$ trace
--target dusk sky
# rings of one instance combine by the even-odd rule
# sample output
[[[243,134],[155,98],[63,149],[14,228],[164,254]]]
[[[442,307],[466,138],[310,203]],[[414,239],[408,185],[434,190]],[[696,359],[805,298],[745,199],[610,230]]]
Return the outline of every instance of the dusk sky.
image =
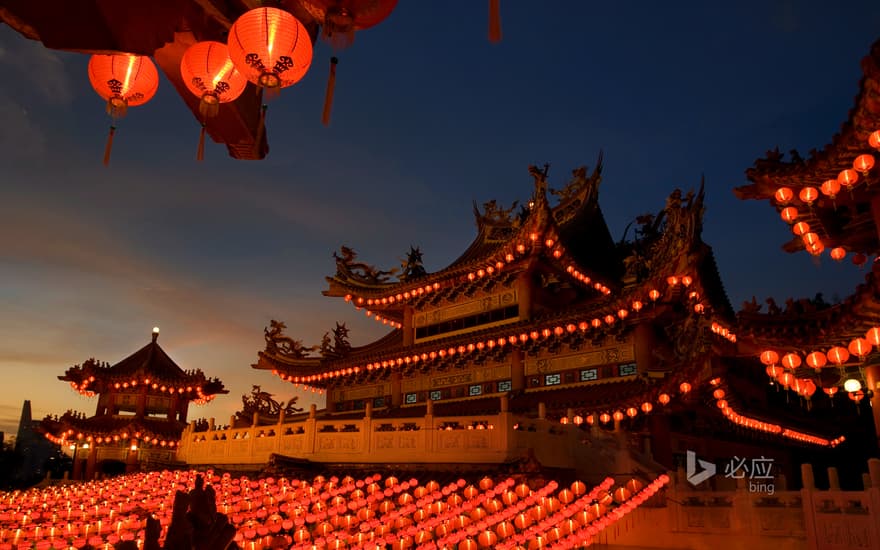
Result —
[[[502,1],[503,43],[488,43],[486,1],[403,1],[385,23],[358,34],[353,47],[341,53],[332,126],[320,122],[330,49],[319,43],[309,75],[272,102],[268,114],[270,155],[262,162],[232,160],[223,146],[209,142],[204,163],[195,162],[199,125],[164,76],[155,98],[119,121],[110,168],[101,163],[109,120],[87,77],[87,55],[49,51],[0,24],[0,430],[15,433],[23,399],[31,399],[35,418],[73,408],[93,415],[96,400],[82,398],[56,376],[91,356],[113,364],[148,343],[152,326],[161,327],[160,345],[185,369],[198,368],[223,380],[231,392],[210,405],[190,408],[190,418],[214,416],[224,425],[254,383],[284,400],[296,394],[292,386],[251,368],[264,344],[263,329],[272,318],[287,322],[289,335],[314,345],[338,320],[347,322],[355,346],[382,336],[384,328],[341,300],[320,295],[336,267],[330,254],[344,244],[355,248],[360,260],[385,268],[396,267],[411,244],[421,246],[427,271],[441,270],[467,247],[475,233],[471,202],[527,200],[533,188],[527,165],[550,163],[550,186],[561,187],[580,164],[593,167],[600,149],[606,154],[600,203],[615,240],[638,214],[659,211],[673,188],[694,189],[706,175],[705,241],[714,248],[724,284],[736,309],[747,299],[849,295],[866,274],[851,263],[781,251],[791,232],[767,203],[737,201],[731,189],[745,183],[744,170],[771,148],[807,150],[824,147],[848,116],[861,76],[860,62],[880,34],[880,5],[875,1],[605,2],[579,1]]]

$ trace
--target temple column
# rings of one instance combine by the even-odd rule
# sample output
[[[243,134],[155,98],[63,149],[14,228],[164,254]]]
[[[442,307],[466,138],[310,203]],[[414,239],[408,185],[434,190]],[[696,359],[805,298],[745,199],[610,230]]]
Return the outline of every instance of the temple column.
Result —
[[[325,410],[329,413],[336,412],[337,408],[335,393],[333,388],[328,388],[326,392],[325,406]]]
[[[147,384],[143,384],[138,395],[137,400],[137,405],[136,416],[140,418],[146,416],[146,407],[148,386]]]
[[[167,420],[176,420],[179,398],[176,394],[172,396],[170,406],[166,415]]]
[[[89,451],[87,460],[86,465],[85,480],[91,480],[95,478],[97,457],[97,445],[93,443],[89,445]]]
[[[520,350],[514,349],[511,353],[511,383],[512,391],[520,391],[525,389],[525,378],[523,354]]]
[[[391,373],[391,406],[396,407],[400,406],[402,403],[402,377],[400,371],[395,371]]]
[[[658,414],[648,415],[650,426],[650,438],[654,461],[655,460],[666,468],[673,468],[673,463],[670,426],[669,417],[665,414]]]
[[[414,338],[413,317],[413,307],[408,305],[404,307],[402,328],[403,332],[403,346],[412,346]]]
[[[83,461],[79,457],[79,452],[80,448],[79,445],[76,445],[73,454],[73,465],[72,480],[80,480],[82,477]]]
[[[880,444],[880,355],[876,354],[872,354],[867,358],[865,370],[866,386],[865,390],[869,390],[873,393],[870,402],[878,444]]]
[[[179,412],[179,421],[185,423],[187,422],[188,411],[189,401],[183,399],[180,401]]]
[[[656,340],[653,325],[648,321],[642,321],[635,326],[634,333],[634,348],[637,370],[640,374],[644,374],[652,369],[654,362],[653,350],[656,345]]]
[[[130,439],[129,445],[127,453],[126,466],[126,473],[133,473],[139,471],[138,462],[138,448],[136,439]]]
[[[518,275],[516,282],[519,316],[520,320],[526,320],[531,318],[532,308],[532,299],[533,295],[532,282],[530,273],[527,269],[526,271]]]

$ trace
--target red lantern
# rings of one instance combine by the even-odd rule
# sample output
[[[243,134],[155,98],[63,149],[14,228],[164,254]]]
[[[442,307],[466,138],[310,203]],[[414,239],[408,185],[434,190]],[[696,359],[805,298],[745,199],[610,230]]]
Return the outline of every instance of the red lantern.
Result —
[[[880,149],[880,130],[875,130],[877,131],[872,132],[868,138],[868,142],[870,146],[876,149]]]
[[[682,383],[681,383],[679,388],[681,392],[681,393],[685,394],[691,391],[692,387],[691,384],[687,383],[688,382],[684,382]]]
[[[805,222],[796,222],[792,227],[792,231],[795,235],[799,236],[803,236],[810,233],[810,226]]]
[[[159,82],[158,72],[149,57],[123,54],[91,56],[88,66],[89,79],[94,89],[107,103],[107,111],[114,121],[111,125],[107,143],[105,148],[104,165],[108,165],[115,131],[115,120],[124,117],[128,108],[143,105],[155,95]]]
[[[658,396],[658,400],[661,404],[665,405],[669,403],[670,401],[670,397],[667,393],[663,393]]]
[[[237,68],[249,81],[273,93],[281,88],[291,86],[303,78],[309,69],[313,55],[312,42],[304,25],[288,12],[277,8],[262,7],[249,10],[237,19],[229,31],[228,44],[229,56]],[[267,105],[263,103],[255,148],[259,149],[264,128]]]
[[[760,359],[763,364],[767,366],[775,365],[779,361],[779,357],[778,353],[772,350],[765,350],[760,354]]]
[[[830,254],[833,259],[837,261],[841,261],[845,258],[846,254],[846,250],[842,247],[836,247],[831,250]]]
[[[840,189],[840,183],[835,179],[829,179],[824,182],[820,187],[820,191],[827,196],[833,200],[836,196]]]
[[[867,261],[867,256],[863,253],[858,253],[854,255],[852,260],[853,264],[859,267],[863,266]]]
[[[828,350],[827,355],[828,360],[835,364],[839,366],[847,362],[850,356],[849,351],[845,348],[836,346]]]
[[[776,191],[774,196],[777,202],[784,205],[791,201],[794,195],[792,190],[787,187],[781,187]]]
[[[783,209],[780,214],[781,218],[787,223],[791,224],[797,219],[798,215],[798,210],[794,207],[790,206]]]
[[[814,351],[807,355],[806,359],[807,365],[817,370],[818,370],[825,366],[827,362],[826,356],[823,352],[819,351]]]
[[[785,367],[790,369],[794,369],[800,366],[802,362],[800,356],[794,353],[789,353],[782,357],[782,363]]]
[[[875,160],[873,156],[869,154],[862,154],[855,159],[853,163],[853,168],[864,176],[866,176],[873,167],[875,163]]]
[[[880,326],[875,326],[868,330],[866,333],[865,339],[873,346],[880,346]]]
[[[801,189],[799,196],[800,200],[809,206],[818,198],[818,191],[813,187],[808,186]]]
[[[202,116],[202,124],[197,159],[203,160],[205,129],[207,119],[218,115],[220,103],[226,103],[236,100],[246,88],[247,80],[236,68],[229,56],[227,45],[217,42],[207,41],[197,43],[187,49],[182,58],[180,69],[183,83],[195,96],[200,98],[199,112]]]
[[[849,343],[848,350],[851,355],[856,355],[861,359],[865,357],[871,350],[871,344],[864,338],[855,338]]]
[[[845,187],[851,191],[852,187],[858,182],[858,174],[855,170],[847,169],[840,172],[837,179],[841,186]]]
[[[367,29],[380,23],[390,16],[397,4],[397,0],[302,0],[301,4],[314,18],[322,23],[322,38],[329,43],[335,49],[344,49],[353,43],[356,31]],[[336,69],[338,58],[332,56],[322,119],[325,125],[329,125],[333,95],[335,87]]]

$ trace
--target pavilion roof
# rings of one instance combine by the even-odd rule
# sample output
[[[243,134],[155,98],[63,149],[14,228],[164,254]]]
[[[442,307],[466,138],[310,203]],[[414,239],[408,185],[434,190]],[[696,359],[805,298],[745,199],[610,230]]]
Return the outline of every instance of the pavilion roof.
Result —
[[[560,200],[551,208],[547,195],[547,167],[542,171],[532,166],[530,170],[535,180],[535,192],[528,206],[515,213],[517,202],[509,209],[502,208],[494,201],[486,202],[482,211],[474,204],[477,235],[465,252],[445,268],[430,274],[421,269],[420,251],[413,250],[419,255],[395,281],[390,279],[390,272],[378,270],[366,264],[355,261],[356,255],[350,248],[342,247],[342,256],[337,256],[337,274],[326,278],[330,286],[324,295],[350,299],[356,305],[384,311],[387,316],[398,318],[404,304],[429,297],[439,289],[471,287],[493,277],[501,277],[521,266],[524,260],[542,253],[566,262],[582,272],[605,281],[611,281],[622,272],[618,255],[598,203],[598,187],[601,181],[602,158],[601,154],[597,166],[588,178],[585,166],[573,172],[573,179],[562,189],[548,191]],[[557,246],[543,246],[548,238]],[[555,253],[565,246],[565,254]]]
[[[104,438],[116,436],[123,438],[137,438],[145,441],[155,439],[167,441],[178,441],[186,425],[182,422],[161,418],[106,415],[87,417],[70,412],[55,420],[46,417],[41,423],[41,428],[47,433],[59,438],[63,437],[70,442],[76,440],[81,432],[83,439],[100,437]]]
[[[854,105],[839,131],[821,151],[811,150],[806,160],[793,149],[787,161],[778,149],[768,151],[765,158],[759,159],[745,172],[750,184],[736,188],[734,192],[741,199],[768,200],[780,212],[785,206],[795,206],[798,211],[797,221],[808,222],[811,231],[817,233],[826,248],[843,247],[850,252],[873,254],[880,248],[877,229],[872,217],[870,204],[876,192],[877,169],[860,176],[856,186],[850,192],[842,188],[833,198],[819,191],[826,180],[837,180],[843,170],[852,169],[855,158],[866,153],[876,153],[868,143],[869,135],[880,128],[880,103],[876,98],[880,92],[880,42],[876,42],[862,62],[864,75],[860,82]],[[792,189],[793,199],[783,204],[774,199],[777,190],[784,187]],[[817,197],[811,205],[798,198],[805,187],[812,187]],[[783,246],[786,251],[792,252],[805,249],[801,239],[796,238]],[[869,185],[861,185],[866,180]]]
[[[69,382],[82,391],[93,393],[109,392],[118,389],[118,385],[126,384],[126,388],[133,382],[137,384],[155,384],[162,387],[189,388],[186,392],[187,397],[191,399],[228,392],[219,379],[208,379],[201,370],[192,370],[186,371],[177,365],[159,345],[155,333],[153,340],[142,348],[113,365],[106,364],[90,359],[81,364],[68,368],[64,375],[57,378]]]

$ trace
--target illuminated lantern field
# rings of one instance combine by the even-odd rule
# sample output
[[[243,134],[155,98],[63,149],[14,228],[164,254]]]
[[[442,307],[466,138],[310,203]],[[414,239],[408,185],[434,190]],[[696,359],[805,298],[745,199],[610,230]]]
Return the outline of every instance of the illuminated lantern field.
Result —
[[[491,548],[508,549],[533,547],[536,540],[562,549],[591,545],[601,531],[637,508],[670,481],[664,474],[645,486],[634,478],[617,487],[611,477],[590,490],[579,480],[564,488],[554,481],[534,490],[509,478],[499,481],[484,477],[476,486],[461,480],[442,487],[437,481],[400,480],[373,475],[364,479],[316,477],[312,480],[218,476],[209,471],[205,476],[216,492],[217,511],[225,514],[237,530],[235,541],[244,549],[292,548],[296,549],[327,548],[371,549],[384,547],[421,549],[462,548]],[[198,471],[164,471],[124,476],[101,481],[0,494],[0,550],[82,548],[87,545],[108,550],[121,541],[143,541],[145,518],[151,513],[161,521],[163,541],[170,523],[175,492],[192,490]]]

